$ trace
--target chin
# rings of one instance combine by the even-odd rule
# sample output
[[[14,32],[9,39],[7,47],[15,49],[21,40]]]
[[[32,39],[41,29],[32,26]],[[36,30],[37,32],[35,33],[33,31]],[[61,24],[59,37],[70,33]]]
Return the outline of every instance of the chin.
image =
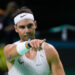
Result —
[[[26,41],[29,39],[34,39],[34,37],[32,37],[26,36],[28,37],[24,37],[23,40]]]
[[[26,41],[30,38],[25,38],[22,40]]]
[[[26,38],[26,39],[23,40],[26,41],[30,38]]]

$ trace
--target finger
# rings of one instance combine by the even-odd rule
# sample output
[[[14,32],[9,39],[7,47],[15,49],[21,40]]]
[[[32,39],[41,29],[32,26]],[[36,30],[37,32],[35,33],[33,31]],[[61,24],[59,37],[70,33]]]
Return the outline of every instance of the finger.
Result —
[[[33,49],[34,46],[32,40],[29,44],[30,44]]]
[[[37,48],[41,47],[40,46],[40,43],[38,39],[37,41]]]
[[[36,40],[34,40],[34,48],[37,48],[37,45],[38,41]]]
[[[30,43],[33,48],[37,48],[37,40],[32,40]]]

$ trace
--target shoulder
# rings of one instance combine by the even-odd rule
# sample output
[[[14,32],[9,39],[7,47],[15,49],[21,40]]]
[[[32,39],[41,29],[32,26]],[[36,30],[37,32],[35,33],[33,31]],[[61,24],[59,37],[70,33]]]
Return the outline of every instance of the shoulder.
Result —
[[[13,44],[8,44],[4,47],[3,52],[4,50],[4,54],[10,50],[15,46],[14,42]]]
[[[52,44],[46,43],[45,44],[45,52],[50,53],[54,54],[52,55],[57,54],[57,50],[56,49]]]
[[[4,53],[10,49],[11,47],[12,45],[13,47],[13,44],[9,44],[5,46],[3,50],[4,52]]]
[[[59,59],[59,55],[58,52],[54,46],[50,44],[46,43],[45,45],[46,47],[45,51],[47,60],[50,61],[52,61],[54,59]]]
[[[19,41],[15,42],[11,44],[8,44],[4,47],[4,51],[11,49],[12,47],[16,45]]]
[[[6,50],[13,44],[7,44],[4,48],[4,50]]]

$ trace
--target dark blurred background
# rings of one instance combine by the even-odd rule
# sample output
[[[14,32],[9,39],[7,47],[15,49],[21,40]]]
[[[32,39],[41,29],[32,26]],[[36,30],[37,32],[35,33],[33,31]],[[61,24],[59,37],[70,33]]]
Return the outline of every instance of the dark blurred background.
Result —
[[[49,43],[55,46],[60,56],[61,61],[62,61],[66,74],[67,75],[75,75],[75,58],[74,60],[75,54],[75,34],[74,36],[75,32],[75,5],[74,1],[70,0],[72,1],[66,0],[50,0],[52,1],[46,0],[13,0],[14,1],[15,1],[18,7],[16,8],[19,8],[23,6],[27,6],[28,7],[33,11],[35,18],[36,22],[37,20],[38,26],[38,27],[36,31],[36,37],[41,39],[46,38],[48,43]],[[6,75],[8,70],[7,69],[6,62],[5,64],[5,59],[4,55],[2,55],[3,48],[7,43],[11,43],[14,41],[18,40],[18,37],[16,33],[15,34],[15,35],[14,34],[14,30],[12,29],[12,26],[9,26],[12,24],[7,25],[7,23],[5,23],[8,19],[6,15],[6,11],[8,3],[12,1],[12,0],[4,0],[0,0],[0,11],[1,9],[0,14],[1,14],[0,19],[0,50],[1,48],[0,56],[1,60],[0,58],[0,65],[1,63],[0,68],[1,68],[0,71],[1,74]],[[10,41],[12,36],[11,36],[9,32],[11,32],[9,31],[13,30],[11,33],[13,34],[11,35],[16,36],[16,37],[13,37],[13,38],[11,42]],[[9,42],[7,39],[10,39]],[[7,38],[8,37],[10,36],[10,38]]]

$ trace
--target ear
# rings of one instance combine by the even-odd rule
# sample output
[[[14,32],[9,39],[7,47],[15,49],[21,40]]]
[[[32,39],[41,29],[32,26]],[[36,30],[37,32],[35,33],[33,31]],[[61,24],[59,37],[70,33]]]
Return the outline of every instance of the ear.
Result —
[[[37,28],[37,21],[34,21],[35,29]]]
[[[16,24],[15,26],[14,24],[14,28],[17,33],[18,31]]]

